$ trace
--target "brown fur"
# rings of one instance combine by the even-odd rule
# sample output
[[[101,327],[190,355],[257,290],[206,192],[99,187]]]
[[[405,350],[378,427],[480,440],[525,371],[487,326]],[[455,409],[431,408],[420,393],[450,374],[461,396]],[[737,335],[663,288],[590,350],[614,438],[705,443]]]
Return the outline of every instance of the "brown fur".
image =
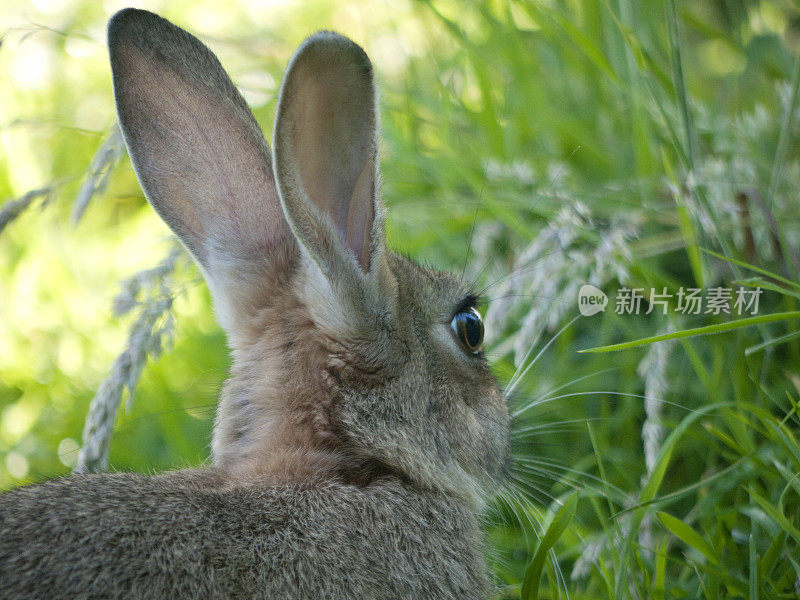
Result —
[[[274,178],[268,149],[247,107],[213,55],[197,39],[149,12],[127,9],[111,19],[109,38],[117,104],[128,150],[147,197],[203,267],[234,357],[218,410],[213,443],[214,467],[150,476],[127,474],[79,475],[0,495],[0,598],[361,598],[478,599],[491,593],[475,511],[504,475],[508,458],[507,411],[483,357],[465,351],[448,324],[469,291],[458,279],[422,268],[384,248],[383,208],[377,190],[377,114],[372,70],[364,51],[342,36],[327,32],[309,38],[293,58],[282,87],[276,122]]]

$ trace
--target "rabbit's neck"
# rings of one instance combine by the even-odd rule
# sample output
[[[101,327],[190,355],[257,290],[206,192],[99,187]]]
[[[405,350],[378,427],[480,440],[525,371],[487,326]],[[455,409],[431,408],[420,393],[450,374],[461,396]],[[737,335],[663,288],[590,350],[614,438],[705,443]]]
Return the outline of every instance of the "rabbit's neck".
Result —
[[[335,476],[340,473],[353,470],[353,458],[343,448],[341,436],[331,418],[331,409],[337,395],[328,370],[330,355],[305,306],[290,291],[271,295],[269,303],[257,311],[256,317],[246,320],[252,325],[240,338],[234,349],[231,376],[223,388],[214,430],[213,451],[215,464],[228,469],[253,471],[261,474],[288,480]]]

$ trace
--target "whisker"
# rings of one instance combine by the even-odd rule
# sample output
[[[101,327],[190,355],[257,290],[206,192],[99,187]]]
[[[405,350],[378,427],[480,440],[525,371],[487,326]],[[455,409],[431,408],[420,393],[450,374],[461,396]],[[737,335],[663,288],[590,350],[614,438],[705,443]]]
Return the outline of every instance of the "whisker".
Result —
[[[481,302],[488,303],[510,298],[531,298],[548,300],[554,303],[573,305],[565,301],[561,301],[554,297],[550,296],[546,296],[539,294],[509,294],[504,296],[490,297],[481,297]]]
[[[609,490],[615,493],[614,501],[618,504],[622,504],[627,496],[623,490],[595,476],[583,473],[588,478],[597,481],[600,485],[583,481],[568,473],[561,473],[554,468],[538,467],[531,465],[524,466],[519,465],[521,472],[517,480],[519,484],[524,486],[532,476],[554,484],[562,484],[576,491],[590,491],[609,500]],[[537,493],[544,494],[542,490],[536,488]]]
[[[493,287],[518,276],[533,270],[539,267],[538,261],[546,258],[551,257],[563,252],[563,248],[557,248],[549,252],[540,255],[528,262],[513,269],[509,272],[492,282],[481,288],[477,295],[483,295],[487,291]],[[475,278],[476,281],[485,268],[492,262],[488,262]]]
[[[598,391],[576,392],[532,401],[511,414],[511,418],[515,419],[532,408],[558,400],[572,397],[601,395],[605,394],[622,397],[629,397],[636,398],[658,402],[680,408],[689,412],[696,410],[675,402],[650,397],[640,394],[621,392],[610,390],[602,390]]]
[[[460,281],[463,281],[471,249],[478,213],[482,199],[485,182],[482,182],[481,188],[475,208],[466,250],[464,258],[460,278],[459,276]]]
[[[515,518],[523,535],[528,553],[532,552],[532,544],[531,533],[537,542],[540,540],[540,532],[541,524],[535,514],[531,515],[531,511],[526,510],[522,507],[530,502],[517,488],[505,486],[499,496]]]
[[[550,549],[548,553],[548,560],[556,575],[557,579],[560,579],[559,585],[563,585],[566,594],[568,594],[565,580],[556,556],[554,549]],[[536,490],[549,499],[551,503],[562,505],[562,501],[542,490]],[[519,497],[527,492],[516,488],[512,488],[510,491],[515,497]],[[539,533],[534,527],[533,531],[536,536],[538,541],[541,538]],[[512,475],[513,480],[522,485],[523,481]],[[541,521],[534,515],[537,522],[537,526],[541,529],[542,525]],[[526,517],[531,511],[525,511]],[[582,540],[584,538],[579,534]]]
[[[531,433],[545,434],[560,431],[573,431],[578,428],[566,427],[566,425],[580,424],[584,424],[588,422],[612,421],[617,419],[613,417],[586,417],[586,418],[547,422],[532,425],[519,429],[512,429],[511,433],[511,437],[526,437]]]
[[[545,400],[552,394],[562,390],[572,385],[593,377],[622,368],[620,366],[616,366],[594,372],[572,380],[545,393],[541,398],[541,400]]]
[[[571,320],[564,326],[548,341],[534,358],[520,374],[515,373],[512,377],[507,388],[504,392],[504,395],[507,399],[514,391],[520,380],[522,380],[539,358],[559,337],[565,331],[580,318],[580,314]],[[535,342],[528,350],[520,363],[520,367],[522,367],[535,346]]]

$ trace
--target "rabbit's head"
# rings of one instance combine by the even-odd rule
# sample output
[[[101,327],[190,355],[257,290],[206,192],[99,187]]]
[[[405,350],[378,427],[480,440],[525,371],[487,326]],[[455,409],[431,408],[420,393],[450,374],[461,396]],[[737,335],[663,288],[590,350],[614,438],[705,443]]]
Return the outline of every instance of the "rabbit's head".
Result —
[[[471,291],[460,279],[423,268],[386,249],[378,179],[377,106],[372,67],[364,51],[345,37],[331,32],[316,33],[302,44],[289,64],[279,95],[274,137],[275,163],[254,117],[214,55],[196,38],[150,12],[128,9],[116,14],[108,28],[116,103],[123,133],[136,173],[149,201],[195,257],[210,287],[219,321],[227,333],[235,360],[217,414],[213,445],[214,460],[221,467],[253,476],[308,477],[332,471],[356,481],[391,473],[417,485],[477,500],[502,477],[508,457],[507,410],[480,349],[482,327]]]

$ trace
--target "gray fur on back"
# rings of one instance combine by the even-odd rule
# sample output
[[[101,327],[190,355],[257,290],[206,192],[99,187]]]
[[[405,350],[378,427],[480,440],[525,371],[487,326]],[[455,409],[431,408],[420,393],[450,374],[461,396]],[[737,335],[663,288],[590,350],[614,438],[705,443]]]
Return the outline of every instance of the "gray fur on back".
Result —
[[[489,592],[479,531],[474,517],[453,501],[422,492],[387,476],[364,487],[332,481],[321,481],[299,485],[235,484],[216,470],[174,472],[151,477],[134,474],[82,475],[15,490],[0,496],[0,597],[6,600],[65,598],[256,598],[469,599],[486,598]]]

